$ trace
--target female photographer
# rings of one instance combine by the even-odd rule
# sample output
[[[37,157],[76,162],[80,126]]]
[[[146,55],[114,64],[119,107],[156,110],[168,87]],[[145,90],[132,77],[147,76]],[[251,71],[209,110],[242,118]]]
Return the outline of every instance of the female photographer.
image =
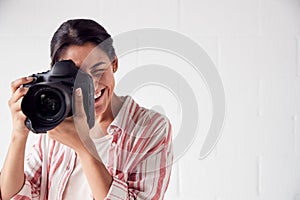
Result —
[[[26,157],[24,156],[29,130],[24,123],[26,118],[21,108],[21,102],[28,89],[24,84],[32,82],[33,78],[29,77],[23,77],[11,82],[12,95],[9,101],[13,124],[10,145],[4,165],[1,171],[0,183],[1,199],[48,199],[52,200],[69,199],[162,199],[168,186],[173,158],[171,132],[171,126],[169,120],[163,115],[140,106],[129,96],[117,96],[114,92],[115,81],[114,74],[118,68],[118,60],[114,50],[112,38],[101,25],[92,20],[86,19],[73,19],[63,23],[54,34],[51,41],[51,67],[57,62],[64,60],[72,60],[76,66],[88,74],[93,78],[95,93],[95,126],[90,130],[87,124],[83,104],[82,89],[75,90],[75,110],[72,117],[67,118],[53,129],[44,134],[39,134],[38,139],[34,145],[31,153]]]

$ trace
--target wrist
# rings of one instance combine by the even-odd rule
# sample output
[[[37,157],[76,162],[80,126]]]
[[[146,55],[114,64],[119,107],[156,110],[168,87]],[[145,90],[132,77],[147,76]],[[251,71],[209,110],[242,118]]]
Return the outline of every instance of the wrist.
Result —
[[[81,146],[80,146],[74,149],[74,150],[80,159],[82,157],[86,157],[90,156],[90,154],[87,148],[83,145]]]
[[[75,149],[74,149],[76,153],[81,160],[84,159],[89,159],[98,160],[102,162],[94,145],[95,144],[90,144],[89,142],[84,144],[82,142],[82,146],[80,146]]]
[[[26,142],[28,137],[29,133],[25,133],[21,134],[18,132],[14,130],[13,129],[11,136],[11,141],[14,142]]]

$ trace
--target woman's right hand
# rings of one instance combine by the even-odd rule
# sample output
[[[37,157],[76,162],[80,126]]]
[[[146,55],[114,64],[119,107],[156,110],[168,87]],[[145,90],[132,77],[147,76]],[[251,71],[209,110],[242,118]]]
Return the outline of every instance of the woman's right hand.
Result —
[[[18,137],[23,137],[27,138],[29,131],[29,130],[25,125],[25,121],[26,117],[22,111],[21,108],[21,103],[24,96],[27,93],[28,89],[27,87],[23,87],[22,85],[28,83],[29,83],[34,79],[31,77],[23,77],[16,80],[11,83],[11,89],[12,93],[11,98],[10,98],[8,103],[10,108],[12,118],[13,128],[13,136]]]

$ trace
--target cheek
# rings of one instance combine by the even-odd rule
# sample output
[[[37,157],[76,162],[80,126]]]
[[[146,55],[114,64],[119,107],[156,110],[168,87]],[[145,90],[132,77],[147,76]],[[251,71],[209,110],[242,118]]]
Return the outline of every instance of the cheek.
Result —
[[[93,77],[93,81],[95,88],[99,83],[100,78]]]
[[[108,88],[114,87],[115,83],[114,77],[112,73],[106,72],[99,77],[94,77],[93,79],[95,87],[100,86],[105,86],[110,87]]]

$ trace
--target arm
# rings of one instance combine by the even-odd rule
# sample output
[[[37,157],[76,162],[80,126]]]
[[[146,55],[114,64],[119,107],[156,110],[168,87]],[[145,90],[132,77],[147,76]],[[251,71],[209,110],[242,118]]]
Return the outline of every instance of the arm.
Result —
[[[10,199],[14,195],[21,189],[24,184],[24,156],[26,143],[29,131],[24,124],[26,118],[21,109],[21,102],[28,89],[20,86],[33,80],[31,78],[21,78],[12,82],[11,85],[12,95],[9,101],[9,106],[11,111],[13,126],[13,130],[10,145],[4,165],[1,174],[0,180],[1,196],[3,200]]]
[[[66,145],[72,148],[76,153],[80,160],[82,168],[95,199],[103,200],[109,190],[112,180],[112,178],[98,155],[96,156],[90,148],[88,148],[88,143],[86,138],[84,145],[81,140],[81,139],[71,132],[66,133],[66,132],[62,130],[59,127],[54,130],[48,132],[49,137]],[[95,145],[90,141],[92,145]]]
[[[11,141],[10,145],[4,165],[1,174],[1,191],[2,199],[5,200],[5,199],[9,199],[19,191],[22,187],[24,183],[24,157],[26,141],[26,138],[19,138],[13,137]]]
[[[23,181],[19,189],[10,196],[9,198],[3,197],[3,200],[6,199],[30,199],[32,200],[39,199],[40,195],[41,186],[42,164],[42,154],[43,154],[42,150],[42,146],[43,140],[46,138],[41,136],[34,145],[31,152],[30,153],[25,159],[25,165],[24,162],[17,161],[17,165],[20,166],[19,165],[23,166],[23,168],[19,175],[19,176],[23,178]],[[7,159],[3,168],[2,174],[5,174],[5,167],[10,165],[6,165],[7,163]],[[15,176],[16,172],[13,172],[12,176],[13,177]],[[1,186],[1,191],[4,191],[3,188],[6,188]]]
[[[104,199],[110,187],[112,180],[111,176],[101,161],[100,157],[99,157],[94,144],[89,136],[89,128],[86,122],[86,117],[83,105],[82,103],[81,90],[76,90],[75,103],[75,113],[72,118],[65,119],[62,123],[52,130],[48,131],[48,136],[53,139],[73,149],[77,154],[81,162],[82,168],[84,172],[95,199]]]
[[[86,148],[82,148],[77,150],[77,154],[79,157],[81,162],[82,168],[84,172],[90,187],[92,191],[93,195],[96,200],[104,199],[108,192],[110,188],[112,181],[112,177],[107,170],[105,166],[101,161],[99,158],[95,158]]]

